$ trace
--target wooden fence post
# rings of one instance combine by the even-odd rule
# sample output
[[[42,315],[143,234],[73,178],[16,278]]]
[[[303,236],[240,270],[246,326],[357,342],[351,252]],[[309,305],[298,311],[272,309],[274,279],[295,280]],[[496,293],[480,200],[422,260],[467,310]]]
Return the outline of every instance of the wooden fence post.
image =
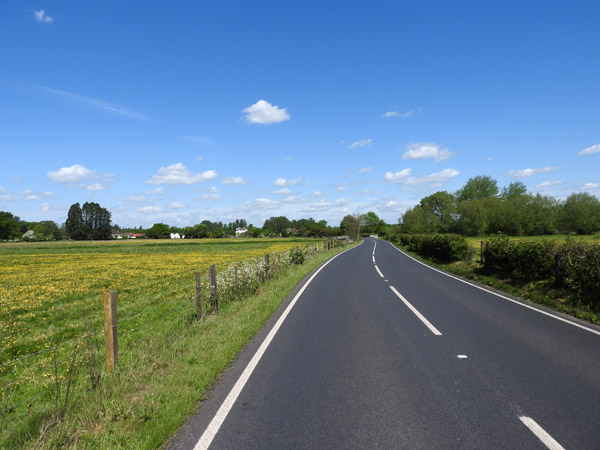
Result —
[[[201,320],[202,316],[202,302],[201,281],[201,275],[199,271],[195,271],[196,289],[196,300],[197,316],[197,320]]]
[[[480,261],[483,266],[485,263],[484,248],[485,250],[485,241],[481,241],[481,246]]]
[[[118,345],[117,322],[117,292],[114,290],[105,290],[103,298],[104,300],[104,330],[105,334],[106,356],[107,372],[111,373],[118,364]]]
[[[211,309],[213,313],[218,312],[218,302],[217,289],[216,270],[216,266],[213,264],[209,269],[209,286],[211,298]]]
[[[469,264],[472,263],[475,250],[474,245],[471,241],[470,250],[469,258],[468,260]]]
[[[266,254],[265,257],[265,279],[269,279],[270,275],[270,273],[269,254]]]

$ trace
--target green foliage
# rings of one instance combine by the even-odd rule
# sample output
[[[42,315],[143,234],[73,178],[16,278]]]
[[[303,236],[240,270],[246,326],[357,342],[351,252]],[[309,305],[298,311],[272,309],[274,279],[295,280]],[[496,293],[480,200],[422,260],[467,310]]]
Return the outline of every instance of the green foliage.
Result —
[[[162,223],[155,223],[148,231],[147,229],[146,236],[149,238],[154,239],[169,238],[170,234],[171,229],[170,229],[169,225]]]
[[[411,251],[421,254],[421,255],[443,261],[457,261],[465,259],[469,253],[469,247],[464,237],[456,234],[435,234],[431,235],[419,234],[401,234],[396,236],[396,241],[405,246]]]
[[[90,202],[85,202],[82,208],[78,203],[72,205],[69,210],[65,228],[69,238],[75,240],[106,240],[111,239],[111,214],[106,208],[102,208],[98,203]]]
[[[455,193],[459,201],[466,201],[476,199],[490,198],[497,196],[499,191],[496,180],[488,176],[475,176],[477,177],[470,178],[462,188]]]
[[[0,239],[5,239],[7,240],[19,236],[19,218],[15,216],[9,212],[0,211]]]
[[[577,295],[580,303],[587,305],[596,310],[600,310],[600,245],[581,242],[574,243],[569,241],[559,247],[557,254],[556,276],[555,283],[572,289]]]
[[[349,237],[351,241],[356,241],[358,237],[360,230],[360,224],[359,220],[355,217],[351,215],[346,215],[342,220],[340,225],[341,231]]]
[[[301,249],[296,247],[291,250],[291,254],[290,255],[292,264],[296,265],[300,265],[304,263],[305,259],[305,257],[304,253]]]
[[[574,193],[566,199],[562,211],[561,228],[567,232],[575,232],[578,234],[589,234],[600,230],[600,200],[596,197],[588,193]]]

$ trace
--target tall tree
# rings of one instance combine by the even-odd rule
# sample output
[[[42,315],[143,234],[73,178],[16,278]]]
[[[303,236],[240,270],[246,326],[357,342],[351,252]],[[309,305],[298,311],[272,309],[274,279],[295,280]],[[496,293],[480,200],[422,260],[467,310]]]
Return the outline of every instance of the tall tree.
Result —
[[[350,215],[346,215],[342,220],[340,226],[342,233],[346,234],[352,241],[357,241],[360,230],[360,223],[357,217]]]
[[[600,231],[600,201],[597,197],[585,192],[580,193],[575,193],[568,197],[565,202],[562,209],[561,227],[563,231],[572,232],[579,234],[589,234],[593,232]]]
[[[291,226],[291,222],[287,217],[283,216],[279,216],[277,217],[272,217],[266,220],[263,226],[263,230],[268,230],[272,232],[275,236],[283,235],[287,235],[287,231]]]
[[[459,201],[465,201],[484,198],[489,198],[497,196],[499,190],[497,185],[497,181],[489,176],[476,176],[469,179],[463,187],[455,193]]]
[[[111,239],[111,233],[112,229],[111,224],[111,213],[105,208],[101,207],[98,203],[92,202],[85,202],[82,208],[83,227],[85,231],[86,235],[85,239],[98,240],[106,240]]]
[[[7,240],[19,236],[19,218],[15,216],[10,212],[0,211],[0,239],[4,239]]]
[[[82,211],[79,203],[75,203],[70,207],[65,225],[65,230],[68,238],[74,240],[81,240],[86,239],[86,234],[83,225],[83,220]]]
[[[436,216],[438,225],[434,231],[441,232],[449,232],[456,217],[457,213],[457,201],[455,196],[445,191],[439,191],[424,198],[419,202],[422,209],[429,212]]]
[[[508,187],[503,187],[499,197],[503,200],[510,200],[525,195],[527,192],[527,187],[523,182],[519,181],[511,182]]]

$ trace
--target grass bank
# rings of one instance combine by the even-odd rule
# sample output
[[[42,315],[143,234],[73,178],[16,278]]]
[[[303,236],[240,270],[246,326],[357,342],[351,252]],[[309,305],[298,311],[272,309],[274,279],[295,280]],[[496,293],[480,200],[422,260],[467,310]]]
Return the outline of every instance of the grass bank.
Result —
[[[205,316],[200,322],[195,321],[193,310],[180,311],[156,321],[149,337],[135,341],[119,360],[119,370],[107,375],[98,362],[103,351],[103,339],[97,337],[85,344],[84,358],[80,364],[75,363],[70,366],[81,375],[72,377],[72,383],[87,386],[84,390],[72,387],[70,395],[65,385],[56,396],[57,406],[51,413],[37,408],[35,402],[29,403],[27,418],[21,418],[20,432],[5,433],[7,421],[13,420],[10,414],[3,417],[1,448],[73,448],[98,449],[111,448],[146,449],[159,448],[196,409],[205,392],[239,352],[264,324],[285,298],[302,279],[319,265],[343,249],[308,255],[303,265],[295,265],[277,274],[269,281],[261,285],[257,293],[243,300],[223,304],[217,314]]]

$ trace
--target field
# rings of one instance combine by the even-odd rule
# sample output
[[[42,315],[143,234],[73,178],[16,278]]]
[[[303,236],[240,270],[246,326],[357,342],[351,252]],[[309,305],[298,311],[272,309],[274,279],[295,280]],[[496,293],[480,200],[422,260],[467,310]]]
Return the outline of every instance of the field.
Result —
[[[75,242],[19,243],[0,245],[0,428],[5,439],[18,432],[9,425],[27,421],[28,411],[39,411],[38,424],[47,413],[34,407],[38,402],[66,403],[74,369],[89,359],[90,350],[101,361],[103,350],[103,290],[117,289],[120,352],[124,366],[135,354],[132,350],[159,326],[162,332],[169,327],[169,321],[193,320],[195,313],[195,270],[205,274],[212,263],[222,272],[233,262],[262,258],[266,254],[278,254],[316,241],[287,239],[281,240],[220,240]],[[90,376],[94,376],[94,369],[90,367]]]

